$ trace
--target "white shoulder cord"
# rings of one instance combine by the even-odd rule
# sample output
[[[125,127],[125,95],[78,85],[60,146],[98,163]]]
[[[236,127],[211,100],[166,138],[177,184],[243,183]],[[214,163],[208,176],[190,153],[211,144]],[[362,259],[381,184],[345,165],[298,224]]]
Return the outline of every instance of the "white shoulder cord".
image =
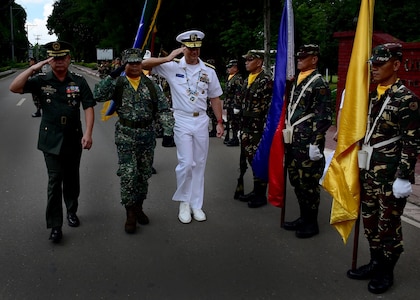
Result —
[[[370,128],[370,117],[373,104],[371,103],[370,103],[368,115],[368,119],[366,133],[364,141],[364,144],[368,144],[376,126],[377,122],[381,116],[386,106],[390,100],[390,96],[388,95],[383,104],[379,113],[376,117],[374,122],[372,126],[372,128]],[[397,91],[403,88],[405,86],[403,85],[399,87]]]
[[[288,117],[286,121],[286,125],[292,127],[291,123],[291,119],[293,115],[294,114],[298,104],[300,101],[303,95],[303,94],[310,84],[316,79],[322,75],[318,74],[317,74],[308,81],[302,89],[300,94],[296,102],[292,105],[292,103],[289,103],[288,108]],[[293,86],[292,91],[291,90],[292,94],[293,95],[295,88],[295,86]]]

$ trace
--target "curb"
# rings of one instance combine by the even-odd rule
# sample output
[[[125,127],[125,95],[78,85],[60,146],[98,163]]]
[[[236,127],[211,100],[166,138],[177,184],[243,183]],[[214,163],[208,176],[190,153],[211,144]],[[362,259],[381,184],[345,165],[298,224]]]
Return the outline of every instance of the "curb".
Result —
[[[4,77],[11,74],[15,73],[15,71],[13,70],[7,70],[9,71],[0,72],[0,78]]]

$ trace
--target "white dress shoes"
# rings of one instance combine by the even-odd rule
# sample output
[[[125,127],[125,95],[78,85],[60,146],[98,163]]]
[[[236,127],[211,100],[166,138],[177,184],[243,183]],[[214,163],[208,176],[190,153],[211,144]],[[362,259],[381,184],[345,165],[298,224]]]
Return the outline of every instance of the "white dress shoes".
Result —
[[[187,224],[191,222],[192,221],[191,216],[191,210],[190,206],[188,202],[180,202],[178,218],[179,219],[181,223]]]
[[[202,209],[192,209],[193,217],[195,220],[201,222],[206,220],[206,216]]]

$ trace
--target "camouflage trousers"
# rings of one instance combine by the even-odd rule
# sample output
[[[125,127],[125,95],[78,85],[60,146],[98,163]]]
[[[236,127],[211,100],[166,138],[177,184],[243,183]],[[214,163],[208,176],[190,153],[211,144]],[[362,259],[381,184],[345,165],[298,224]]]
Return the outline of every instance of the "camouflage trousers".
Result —
[[[241,137],[241,144],[240,169],[242,174],[244,174],[247,168],[247,161],[250,166],[252,166],[252,162],[256,152],[258,148],[259,143],[261,139],[262,135],[261,133],[254,133],[242,132]]]
[[[133,129],[122,126],[117,123],[115,135],[115,141],[117,148],[119,168],[118,168],[117,174],[120,178],[121,204],[129,207],[137,202],[142,201],[146,198],[148,190],[148,180],[152,175],[152,167],[154,155],[154,149],[156,145],[155,135],[154,131],[147,131],[140,129]]]
[[[386,257],[399,256],[403,251],[403,237],[402,232],[401,219],[407,200],[406,198],[395,198],[392,191],[392,187],[393,181],[377,181],[374,171],[363,171],[361,174],[362,187],[361,185],[361,211],[364,227],[364,233],[369,243],[370,249],[375,250],[380,250]]]
[[[320,201],[320,191],[319,180],[322,175],[325,163],[324,159],[317,161],[312,161],[308,159],[303,159],[305,160],[295,158],[289,155],[286,155],[286,164],[290,182],[293,187],[300,207],[310,210],[314,210],[318,209]]]
[[[241,118],[239,114],[234,114],[234,109],[232,108],[227,108],[227,112],[226,117],[227,117],[226,128],[226,132],[228,140],[230,138],[229,135],[231,129],[232,131],[232,139],[233,139],[237,138],[236,134],[238,133],[240,124],[240,120]]]

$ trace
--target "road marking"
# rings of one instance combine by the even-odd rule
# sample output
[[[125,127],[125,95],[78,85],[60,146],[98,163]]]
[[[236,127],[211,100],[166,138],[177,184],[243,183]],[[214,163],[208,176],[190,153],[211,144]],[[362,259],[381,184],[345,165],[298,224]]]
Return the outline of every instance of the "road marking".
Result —
[[[401,216],[402,221],[406,221],[405,222],[414,226],[418,228],[420,228],[420,223],[416,221],[411,219],[404,216]]]
[[[15,105],[17,106],[21,106],[23,104],[26,99],[27,98],[23,98]]]

